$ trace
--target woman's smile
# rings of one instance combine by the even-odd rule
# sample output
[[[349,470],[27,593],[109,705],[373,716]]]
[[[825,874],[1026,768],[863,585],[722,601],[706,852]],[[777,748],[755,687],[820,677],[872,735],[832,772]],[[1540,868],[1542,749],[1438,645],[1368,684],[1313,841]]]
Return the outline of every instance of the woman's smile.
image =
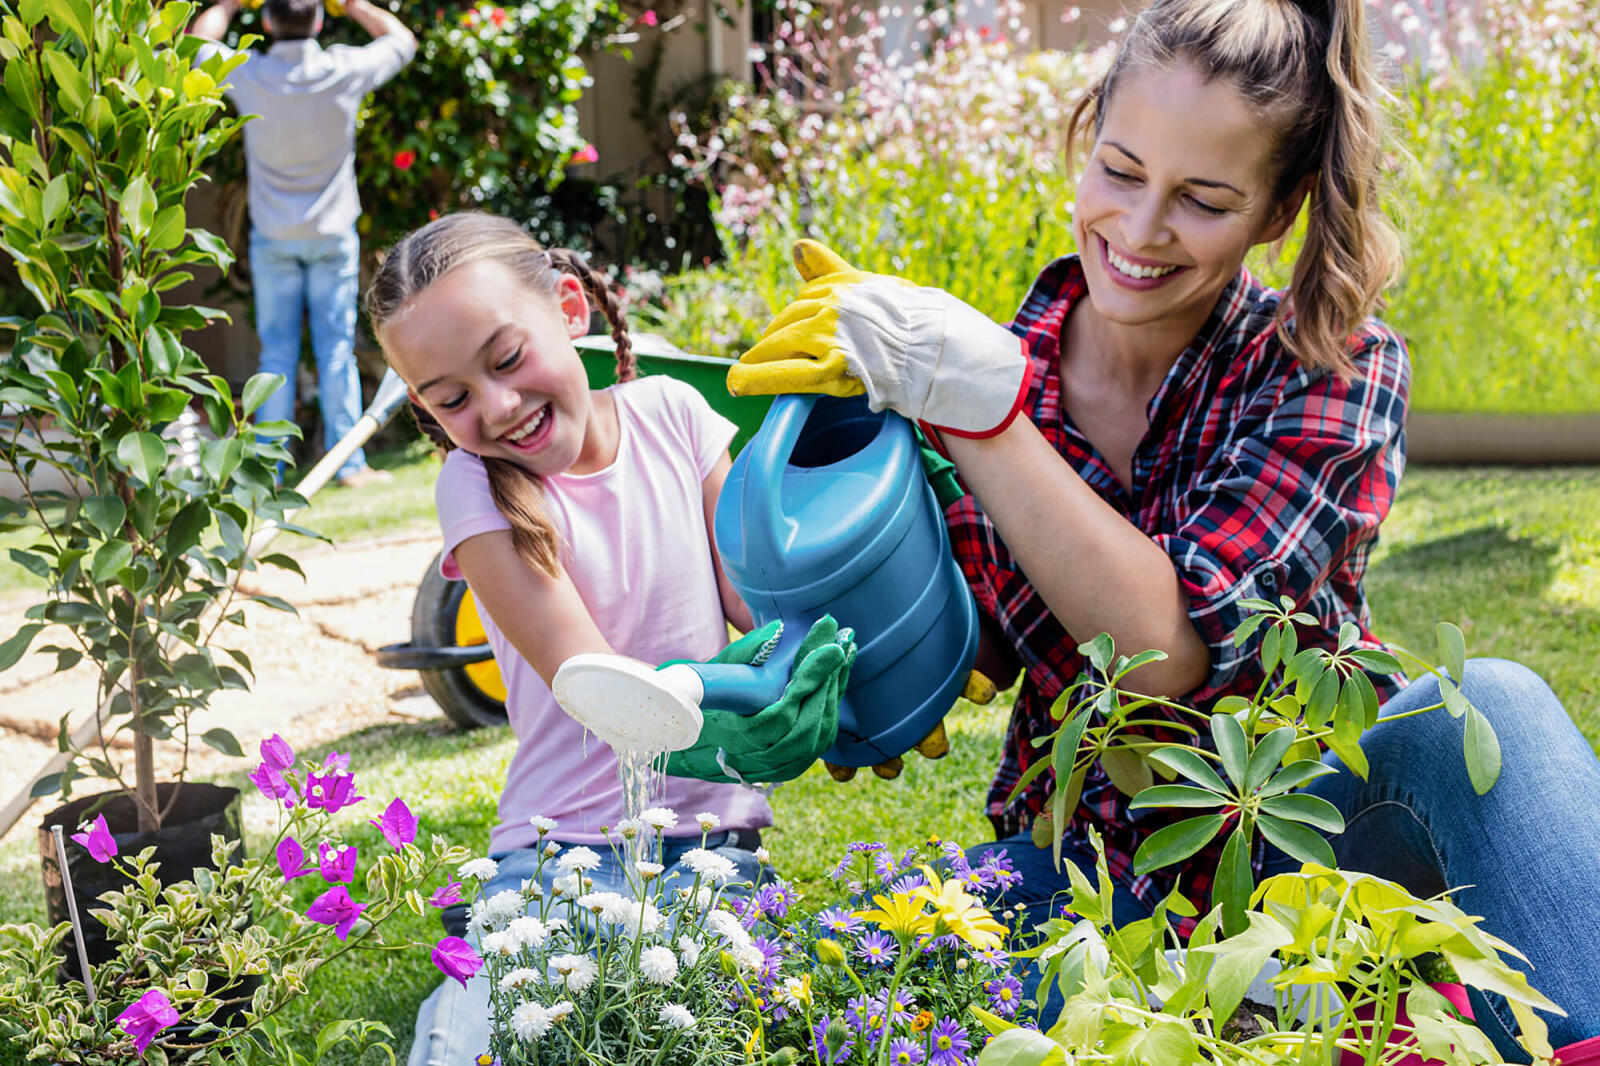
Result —
[[[1118,284],[1131,289],[1146,291],[1160,287],[1185,268],[1179,264],[1163,263],[1118,252],[1103,236],[1096,234],[1096,242],[1100,251],[1107,277]]]

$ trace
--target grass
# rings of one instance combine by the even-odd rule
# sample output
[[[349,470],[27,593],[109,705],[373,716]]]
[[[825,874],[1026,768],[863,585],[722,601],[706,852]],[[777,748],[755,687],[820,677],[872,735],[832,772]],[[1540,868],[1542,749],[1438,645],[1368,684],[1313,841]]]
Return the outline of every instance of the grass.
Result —
[[[1408,474],[1368,574],[1376,628],[1386,638],[1431,654],[1433,622],[1448,619],[1463,626],[1470,654],[1503,656],[1526,662],[1549,680],[1590,742],[1600,744],[1600,690],[1593,674],[1593,649],[1600,645],[1600,469],[1417,469]],[[990,709],[960,705],[947,720],[953,751],[937,764],[909,755],[901,778],[884,782],[865,772],[848,784],[836,784],[818,768],[775,792],[776,826],[767,841],[783,873],[816,899],[835,891],[825,875],[846,842],[877,838],[899,848],[933,834],[970,844],[990,838],[981,803],[1005,728],[1007,699]],[[335,744],[351,754],[364,794],[378,798],[405,796],[427,829],[482,850],[495,820],[495,801],[514,742],[506,728],[459,735],[433,725],[371,727]],[[409,1046],[415,1008],[437,979],[424,951],[341,959],[297,1006],[293,1021],[304,1030],[342,1017],[365,1016],[382,1021],[394,1031],[401,1058]],[[328,519],[360,528],[391,529],[382,518],[426,510],[431,468],[382,489],[382,514],[367,514],[366,489],[329,497]],[[29,839],[0,848],[0,911],[9,922],[44,920],[35,845]],[[373,845],[379,837],[354,810],[346,817],[351,840]],[[438,936],[434,921],[407,916],[397,935]],[[0,1066],[21,1062],[13,1053],[0,1050]],[[229,780],[250,793],[241,773]]]

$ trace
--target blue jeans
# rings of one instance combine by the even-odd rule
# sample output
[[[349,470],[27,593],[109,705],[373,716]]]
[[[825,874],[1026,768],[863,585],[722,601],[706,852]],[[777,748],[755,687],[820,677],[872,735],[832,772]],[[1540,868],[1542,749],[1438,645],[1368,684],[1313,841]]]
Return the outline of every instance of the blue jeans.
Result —
[[[1304,789],[1331,801],[1344,816],[1346,832],[1330,837],[1340,867],[1394,880],[1422,897],[1452,888],[1452,900],[1466,912],[1484,917],[1481,927],[1522,951],[1531,962],[1530,983],[1567,1012],[1566,1017],[1545,1016],[1555,1048],[1600,1034],[1600,983],[1593,977],[1600,964],[1600,763],[1547,684],[1524,666],[1503,660],[1470,660],[1462,689],[1492,723],[1502,748],[1502,775],[1487,795],[1478,796],[1470,785],[1462,752],[1463,723],[1442,710],[1375,726],[1361,740],[1371,768],[1364,782],[1330,753],[1323,760],[1340,771],[1315,780]],[[1025,834],[1005,842],[1024,880],[1005,900],[1042,904],[1069,887],[1066,874],[1053,871],[1049,851],[1034,848]],[[1508,1061],[1528,1061],[1511,1039],[1516,1025],[1503,999],[1470,992],[1477,1021]],[[1382,708],[1386,716],[1439,703],[1438,681],[1427,677],[1406,687]],[[1124,884],[1117,886],[1112,907],[1119,925],[1151,914]],[[1299,862],[1277,852],[1269,856],[1264,875],[1298,869]],[[1062,856],[1092,872],[1095,856],[1065,848]],[[1037,971],[1024,994],[1037,992]]]
[[[323,420],[323,446],[327,451],[354,427],[361,414],[361,390],[354,349],[359,281],[359,239],[354,226],[344,233],[314,238],[283,240],[268,238],[252,228],[250,246],[257,330],[261,345],[259,372],[284,375],[284,385],[263,403],[255,416],[260,422],[293,421],[301,346],[303,312],[308,314],[318,377],[318,397]],[[352,475],[366,467],[364,453],[357,449],[341,467],[336,476]]]
[[[420,1006],[407,1066],[462,1066],[490,1047],[490,992],[488,978],[481,972],[463,984],[446,978]],[[539,849],[528,848],[490,855],[500,864],[495,877],[485,884],[478,898],[486,899],[502,891],[519,889],[524,881],[531,878],[539,864]],[[736,868],[735,881],[759,883],[764,872],[752,851],[728,845],[728,832],[707,835],[705,847],[731,860]],[[591,847],[601,856],[600,866],[588,875],[594,881],[591,891],[613,891],[634,897],[623,869],[609,847],[596,845]],[[700,836],[664,839],[658,860],[665,868],[663,879],[678,874],[678,884],[693,884],[694,875],[681,862],[684,853],[701,846]],[[557,875],[555,863],[547,861],[540,875],[540,884],[548,894]]]

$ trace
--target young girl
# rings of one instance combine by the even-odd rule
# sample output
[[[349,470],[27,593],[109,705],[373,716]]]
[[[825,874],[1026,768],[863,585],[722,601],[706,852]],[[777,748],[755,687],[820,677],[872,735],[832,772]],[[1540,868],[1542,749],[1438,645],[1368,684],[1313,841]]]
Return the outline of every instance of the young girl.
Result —
[[[441,572],[467,581],[483,613],[488,639],[505,680],[509,721],[518,739],[488,849],[500,868],[483,895],[520,886],[537,864],[535,816],[556,821],[546,840],[599,846],[605,864],[593,873],[597,890],[622,886],[602,830],[625,817],[616,756],[558,707],[548,685],[561,662],[580,652],[617,652],[648,662],[709,658],[727,643],[727,624],[749,630],[751,618],[723,575],[708,528],[730,462],[728,446],[735,428],[690,387],[665,376],[637,379],[622,313],[605,285],[574,252],[546,250],[511,221],[477,212],[442,217],[403,239],[389,252],[366,293],[370,320],[392,366],[408,384],[419,426],[448,452],[435,491],[444,541]],[[758,828],[771,824],[771,811],[761,794],[731,785],[667,777],[664,794],[650,801],[684,813],[686,822],[667,830],[661,861],[669,867],[701,837],[688,815],[705,811],[721,822],[711,841],[753,881]],[[487,981],[478,977],[465,990],[449,979],[422,1004],[411,1063],[464,1063],[488,1046]],[[587,333],[592,299],[613,326],[618,384],[592,392],[572,339]]]

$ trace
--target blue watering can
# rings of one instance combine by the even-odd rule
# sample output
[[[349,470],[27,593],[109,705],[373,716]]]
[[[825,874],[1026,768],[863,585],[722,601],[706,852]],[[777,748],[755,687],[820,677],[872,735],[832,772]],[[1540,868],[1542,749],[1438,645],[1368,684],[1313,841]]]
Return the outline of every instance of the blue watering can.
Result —
[[[979,641],[976,607],[950,549],[940,508],[923,472],[912,424],[891,412],[870,412],[865,397],[785,395],[774,401],[759,431],[734,460],[715,513],[714,532],[725,572],[759,625],[781,619],[783,638],[764,665],[682,663],[657,672],[643,665],[620,669],[612,656],[576,656],[564,664],[554,687],[562,705],[605,739],[671,750],[692,744],[700,728],[699,705],[751,714],[778,700],[787,684],[796,650],[812,624],[827,613],[856,632],[857,652],[839,712],[838,740],[822,759],[835,767],[882,766],[913,748],[933,733],[966,686]]]

